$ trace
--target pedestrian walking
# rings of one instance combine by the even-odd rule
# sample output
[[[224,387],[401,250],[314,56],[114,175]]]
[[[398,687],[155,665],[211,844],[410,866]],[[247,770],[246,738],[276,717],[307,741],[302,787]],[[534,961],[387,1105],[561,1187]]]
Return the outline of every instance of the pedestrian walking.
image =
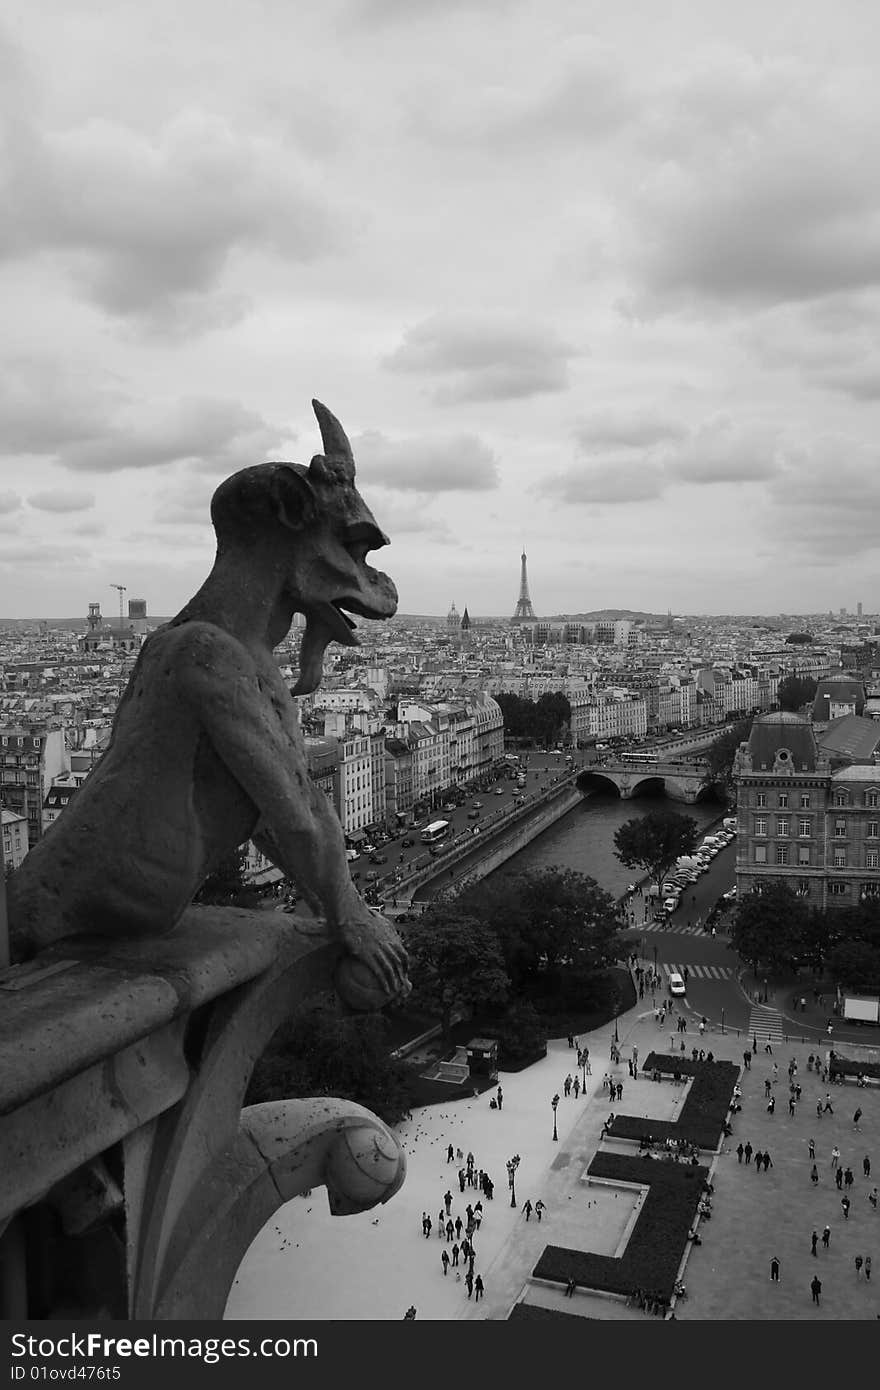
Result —
[[[618,1082],[616,1088],[616,1098],[619,1103],[622,1099],[623,1091],[624,1087],[622,1082]]]
[[[866,1255],[864,1264],[866,1280],[870,1281],[871,1276],[872,1258],[870,1255]]]
[[[447,1163],[454,1161],[454,1149],[452,1144],[449,1144],[447,1151]]]
[[[775,1111],[775,1096],[771,1095],[766,1108],[768,1114],[773,1115]]]
[[[475,1297],[475,1302],[480,1300],[484,1294],[484,1284],[481,1275],[477,1275],[474,1283]]]
[[[464,1224],[460,1215],[456,1217],[455,1226],[455,1231],[456,1237],[460,1240],[463,1227]]]
[[[450,1258],[445,1246],[441,1256],[444,1277],[447,1275],[450,1263]]]
[[[764,1151],[763,1158],[764,1171],[766,1172],[769,1168],[774,1166],[770,1155],[769,1151]]]
[[[763,1158],[763,1151],[757,1150],[754,1155],[754,1161],[755,1171],[759,1172],[762,1170]]]
[[[457,1267],[459,1263],[460,1248],[457,1242],[452,1247],[452,1263],[453,1267]]]
[[[817,1118],[821,1120],[823,1115],[823,1106],[821,1100],[819,1100],[816,1105],[816,1110]]]
[[[496,1098],[499,1112],[503,1107],[503,1092],[500,1084],[497,1089],[497,1093]]]
[[[863,1159],[863,1173],[866,1178],[870,1178],[871,1164],[869,1156],[865,1155]]]
[[[772,1083],[769,1077],[765,1079],[764,1085],[765,1089],[765,1099],[769,1099],[772,1091]]]
[[[815,1160],[815,1142],[812,1137],[809,1141],[809,1156],[810,1160]]]
[[[834,1171],[839,1165],[841,1153],[839,1149],[836,1145],[832,1148],[831,1155],[831,1167]]]
[[[848,1220],[849,1213],[851,1204],[850,1199],[847,1195],[844,1195],[841,1200],[841,1204],[843,1212],[844,1219]]]
[[[770,1277],[772,1282],[779,1283],[780,1261],[775,1255],[771,1260],[770,1265]]]
[[[810,1285],[812,1297],[812,1301],[818,1306],[820,1303],[820,1297],[822,1286],[821,1282],[817,1276],[814,1276]]]
[[[857,1279],[861,1279],[861,1274],[864,1261],[862,1255],[856,1255],[854,1258],[855,1270]]]
[[[796,1104],[793,1094],[789,1099],[789,1113],[790,1117],[794,1117],[796,1108]]]
[[[573,1091],[575,1099],[577,1099],[579,1095],[580,1089],[580,1080],[576,1076],[573,1085]]]
[[[464,1194],[466,1183],[466,1174],[464,1169],[460,1168],[458,1172],[458,1177],[461,1193]]]
[[[858,1107],[853,1115],[853,1125],[857,1132],[859,1129],[859,1123],[862,1116],[862,1108]]]
[[[851,1168],[848,1165],[844,1172],[844,1177],[843,1179],[845,1188],[849,1188],[853,1186],[854,1180],[854,1175]]]
[[[468,1293],[468,1299],[472,1298],[474,1282],[474,1276],[469,1269],[465,1277],[465,1282]]]
[[[843,1181],[843,1173],[842,1169],[838,1168],[835,1173],[835,1180],[838,1191],[842,1189]]]
[[[875,1185],[871,1192],[868,1196],[868,1200],[876,1212],[878,1205],[878,1189]]]
[[[446,1237],[447,1243],[451,1243],[454,1241],[456,1232],[454,1224],[451,1219],[446,1222]]]
[[[817,1165],[813,1163],[810,1174],[811,1180],[814,1186],[818,1184],[819,1178],[818,1170]]]
[[[543,1201],[539,1198],[535,1205],[535,1210],[539,1224],[541,1221],[543,1212],[545,1208]]]
[[[826,1093],[825,1102],[823,1108],[823,1113],[834,1113],[831,1101],[830,1092]]]
[[[451,1213],[451,1206],[453,1198],[450,1190],[447,1190],[446,1194],[444,1194],[444,1202],[446,1214],[448,1217]]]
[[[750,1164],[753,1152],[753,1148],[750,1142],[748,1140],[744,1148],[745,1160],[746,1165]]]
[[[430,1236],[432,1225],[431,1218],[423,1211],[422,1218],[422,1224],[423,1234],[426,1238]]]
[[[530,1220],[532,1209],[532,1204],[529,1198],[527,1199],[523,1207],[523,1212],[527,1222]]]
[[[576,1287],[576,1282],[574,1277],[569,1277],[566,1285],[565,1294],[566,1297],[572,1297]]]
[[[741,1140],[738,1145],[736,1150],[738,1158],[738,1162],[741,1164],[743,1160],[744,1151],[744,1147]]]
[[[811,1253],[813,1257],[817,1257],[817,1253],[818,1239],[819,1239],[817,1230],[814,1227],[811,1237]]]

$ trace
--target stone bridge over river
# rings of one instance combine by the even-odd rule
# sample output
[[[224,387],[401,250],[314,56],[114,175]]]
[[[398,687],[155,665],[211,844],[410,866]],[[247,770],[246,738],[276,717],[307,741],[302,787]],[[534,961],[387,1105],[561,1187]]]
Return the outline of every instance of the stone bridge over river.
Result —
[[[707,764],[701,760],[621,760],[607,759],[600,764],[592,765],[578,776],[577,785],[584,793],[614,786],[623,800],[661,789],[670,799],[691,804],[712,795],[713,783],[707,781]]]

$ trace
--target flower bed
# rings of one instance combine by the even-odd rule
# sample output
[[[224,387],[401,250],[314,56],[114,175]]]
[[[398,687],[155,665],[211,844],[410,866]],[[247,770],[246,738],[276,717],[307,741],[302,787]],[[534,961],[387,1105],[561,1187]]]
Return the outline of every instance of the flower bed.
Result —
[[[880,1080],[880,1063],[861,1062],[836,1056],[830,1061],[830,1077],[841,1075],[845,1077],[855,1077],[863,1075],[874,1080]]]
[[[557,1246],[546,1246],[533,1273],[537,1277],[565,1284],[572,1277],[579,1286],[628,1296],[640,1289],[663,1300],[671,1298],[682,1255],[694,1221],[708,1170],[702,1165],[688,1165],[628,1155],[596,1153],[588,1169],[589,1175],[649,1186],[649,1190],[621,1259]]]
[[[735,1064],[727,1062],[701,1062],[652,1052],[644,1062],[643,1071],[649,1075],[655,1071],[668,1075],[690,1076],[694,1079],[677,1121],[668,1121],[623,1115],[616,1116],[609,1132],[612,1136],[637,1141],[649,1134],[656,1141],[663,1142],[667,1139],[679,1139],[703,1149],[716,1149],[731,1102],[733,1089],[740,1071]]]

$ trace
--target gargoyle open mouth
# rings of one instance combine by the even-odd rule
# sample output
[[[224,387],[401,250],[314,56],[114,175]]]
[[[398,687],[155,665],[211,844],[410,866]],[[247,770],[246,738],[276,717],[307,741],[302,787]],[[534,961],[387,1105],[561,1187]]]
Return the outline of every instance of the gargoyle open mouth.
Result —
[[[310,693],[320,684],[326,647],[332,640],[346,646],[356,646],[360,644],[355,622],[349,615],[349,611],[365,618],[380,620],[392,616],[396,610],[397,596],[395,587],[389,576],[360,563],[369,597],[349,595],[331,600],[317,600],[305,609],[306,627],[301,644],[299,677],[292,691],[296,695]]]

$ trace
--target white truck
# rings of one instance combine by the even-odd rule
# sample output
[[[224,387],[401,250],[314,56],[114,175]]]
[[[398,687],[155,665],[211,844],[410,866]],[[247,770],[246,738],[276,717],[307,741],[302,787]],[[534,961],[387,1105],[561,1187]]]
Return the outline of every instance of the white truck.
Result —
[[[842,1018],[856,1022],[877,1024],[880,1020],[880,998],[871,996],[844,995],[842,999]]]

